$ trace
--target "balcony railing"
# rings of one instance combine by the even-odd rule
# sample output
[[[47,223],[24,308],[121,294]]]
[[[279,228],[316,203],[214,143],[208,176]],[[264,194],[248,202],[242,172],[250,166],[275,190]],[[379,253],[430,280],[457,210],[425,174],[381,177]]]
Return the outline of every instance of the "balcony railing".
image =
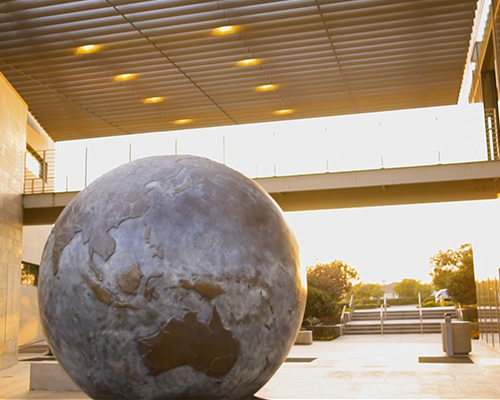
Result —
[[[45,150],[36,150],[29,148],[25,155],[24,193],[27,194],[54,192],[55,188],[55,149]]]

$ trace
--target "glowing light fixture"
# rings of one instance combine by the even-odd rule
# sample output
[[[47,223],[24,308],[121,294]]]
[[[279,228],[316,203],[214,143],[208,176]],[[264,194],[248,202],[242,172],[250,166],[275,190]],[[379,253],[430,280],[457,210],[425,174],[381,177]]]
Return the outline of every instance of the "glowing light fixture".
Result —
[[[164,101],[165,98],[163,97],[151,97],[143,100],[144,103],[147,104],[153,104],[158,103]]]
[[[259,59],[251,58],[250,59],[246,59],[240,60],[236,63],[237,66],[242,67],[259,65],[260,64],[260,60]]]
[[[177,119],[179,120],[175,120],[174,123],[178,125],[182,125],[191,123],[194,121],[191,119]]]
[[[94,53],[99,51],[102,50],[103,46],[94,44],[90,44],[86,45],[80,46],[76,48],[75,53],[80,55]]]
[[[266,85],[261,85],[256,87],[255,90],[261,92],[271,91],[277,89],[277,85],[273,84],[264,84]]]
[[[228,25],[224,26],[218,27],[212,30],[212,34],[218,36],[228,35],[233,34],[238,32],[239,28],[236,26],[231,25]]]
[[[273,111],[273,114],[278,115],[288,115],[294,112],[294,110],[292,109],[279,109],[281,110],[277,110]]]
[[[122,81],[126,81],[134,79],[137,77],[137,74],[129,73],[123,73],[125,74],[116,75],[114,78],[114,80],[119,82]]]

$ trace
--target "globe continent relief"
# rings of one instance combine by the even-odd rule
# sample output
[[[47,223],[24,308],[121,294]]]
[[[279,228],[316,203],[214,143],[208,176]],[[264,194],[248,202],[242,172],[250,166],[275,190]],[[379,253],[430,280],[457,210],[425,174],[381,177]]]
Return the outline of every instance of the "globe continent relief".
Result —
[[[297,243],[277,205],[256,183],[225,166],[203,158],[188,156],[161,156],[142,159],[123,165],[104,175],[86,188],[65,208],[53,228],[43,253],[39,281],[40,314],[45,335],[58,361],[70,376],[90,397],[103,399],[220,398],[245,398],[253,395],[267,382],[285,359],[293,343],[301,322],[305,305],[305,276],[300,267]]]

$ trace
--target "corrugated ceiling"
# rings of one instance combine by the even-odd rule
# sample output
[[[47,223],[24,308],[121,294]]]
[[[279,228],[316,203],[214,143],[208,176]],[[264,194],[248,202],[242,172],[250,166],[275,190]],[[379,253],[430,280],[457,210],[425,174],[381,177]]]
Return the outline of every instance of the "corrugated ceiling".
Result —
[[[205,1],[151,0],[141,1],[119,0],[5,0],[0,3],[0,70],[29,105],[29,109],[44,128],[56,141],[91,137],[335,115],[451,104],[457,103],[477,0],[416,0],[398,1],[376,0],[295,0],[261,1],[239,0]],[[76,47],[89,44],[102,45],[101,51],[89,54],[75,54]],[[211,34],[215,27],[236,25],[236,33],[219,36]],[[250,58],[260,59],[260,65],[237,67],[237,61]],[[125,73],[137,74],[136,79],[116,83],[112,77]],[[264,92],[255,91],[256,86],[273,83],[277,89]],[[150,97],[164,97],[164,102],[144,105],[143,100]],[[276,115],[272,112],[286,109],[294,111],[290,114]],[[178,125],[173,122],[182,119],[191,119],[191,123]]]

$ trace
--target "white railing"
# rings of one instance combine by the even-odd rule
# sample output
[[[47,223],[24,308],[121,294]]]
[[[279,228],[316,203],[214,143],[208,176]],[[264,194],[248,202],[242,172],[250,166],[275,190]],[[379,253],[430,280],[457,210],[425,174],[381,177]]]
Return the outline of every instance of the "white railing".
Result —
[[[382,336],[384,333],[384,307],[385,306],[381,305],[380,310],[380,330]]]
[[[340,318],[340,336],[343,336],[345,332],[346,318],[346,305],[344,305],[342,311]]]
[[[418,296],[418,303],[419,311],[420,325],[420,329],[422,335],[424,333],[423,326],[423,314],[421,297],[421,293],[419,291]]]

